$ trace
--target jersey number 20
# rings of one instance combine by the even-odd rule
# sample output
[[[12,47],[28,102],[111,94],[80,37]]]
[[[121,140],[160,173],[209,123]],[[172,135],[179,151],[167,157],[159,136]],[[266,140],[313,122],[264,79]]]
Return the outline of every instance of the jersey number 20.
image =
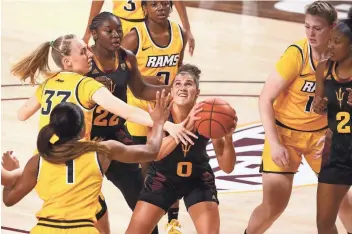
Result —
[[[61,91],[49,90],[45,90],[44,95],[44,96],[48,95],[45,102],[46,102],[47,105],[46,108],[42,107],[41,112],[42,115],[47,115],[51,113],[53,107],[52,104],[53,103],[52,100],[53,97],[60,97],[62,98],[60,102],[58,103],[65,102],[66,102],[71,95],[71,92],[69,91]]]
[[[340,133],[351,133],[351,126],[348,125],[350,121],[351,117],[350,113],[346,112],[338,112],[336,116],[336,120],[339,121],[337,125],[337,132]]]

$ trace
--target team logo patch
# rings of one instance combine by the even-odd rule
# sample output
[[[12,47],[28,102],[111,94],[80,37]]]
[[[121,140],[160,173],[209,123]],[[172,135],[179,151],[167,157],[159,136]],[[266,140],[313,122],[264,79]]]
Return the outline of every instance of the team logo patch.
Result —
[[[124,72],[126,69],[126,64],[124,63],[121,64],[121,68]]]
[[[264,130],[262,124],[253,124],[243,127],[239,127],[233,135],[234,143],[236,150],[237,159],[236,160],[235,170],[231,173],[227,174],[220,169],[214,151],[213,146],[210,141],[207,147],[207,151],[210,158],[210,164],[214,172],[216,179],[216,185],[218,190],[224,192],[260,190],[262,189],[262,177],[259,171],[261,163],[261,157],[264,146]],[[317,183],[317,178],[315,174],[304,159],[303,159],[302,163],[297,174],[295,175],[294,186],[313,184]]]

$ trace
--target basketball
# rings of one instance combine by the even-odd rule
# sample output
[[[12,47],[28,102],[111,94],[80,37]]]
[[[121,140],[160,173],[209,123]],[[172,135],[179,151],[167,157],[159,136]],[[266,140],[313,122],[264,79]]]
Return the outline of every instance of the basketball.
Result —
[[[219,98],[210,98],[203,101],[203,110],[197,114],[197,117],[201,117],[201,119],[196,121],[195,126],[200,134],[208,138],[219,138],[224,137],[229,130],[234,127],[234,122],[236,117],[236,113],[234,109],[225,101]]]

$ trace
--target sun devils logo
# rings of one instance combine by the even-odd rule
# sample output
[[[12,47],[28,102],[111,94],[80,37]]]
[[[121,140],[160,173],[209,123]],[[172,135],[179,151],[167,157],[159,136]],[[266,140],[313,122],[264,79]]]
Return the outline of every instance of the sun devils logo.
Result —
[[[95,80],[105,85],[109,90],[109,91],[114,92],[116,84],[112,83],[114,82],[109,78],[105,76],[98,76],[100,77],[96,77]]]
[[[252,124],[247,126],[238,128],[233,136],[234,142],[236,149],[236,163],[234,171],[229,174],[224,173],[219,167],[212,144],[210,141],[207,147],[207,152],[210,158],[209,162],[214,172],[216,179],[216,185],[219,191],[237,191],[262,190],[262,178],[259,172],[259,168],[261,164],[261,159],[264,143],[264,130],[262,124]],[[295,176],[294,185],[312,184],[317,182],[316,176],[305,161],[303,160],[298,172]]]

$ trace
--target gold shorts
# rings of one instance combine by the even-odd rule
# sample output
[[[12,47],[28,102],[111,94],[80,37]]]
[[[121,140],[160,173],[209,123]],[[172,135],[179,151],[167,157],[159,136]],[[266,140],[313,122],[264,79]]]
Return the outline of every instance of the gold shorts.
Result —
[[[321,157],[317,159],[314,159],[317,150],[319,150],[323,145],[316,145],[320,138],[324,136],[326,132],[326,129],[316,131],[312,132],[306,132],[295,130],[288,129],[283,127],[277,126],[277,130],[281,144],[288,150],[289,156],[289,163],[288,167],[283,168],[276,165],[271,156],[269,141],[265,138],[264,148],[262,156],[262,163],[260,171],[266,173],[295,173],[297,172],[302,160],[302,156],[304,156],[307,162],[312,169],[315,173],[319,173],[321,165]]]
[[[99,234],[99,232],[94,226],[94,225],[93,221],[89,220],[72,220],[64,222],[61,220],[44,219],[40,218],[36,226],[32,228],[30,234],[85,234]]]

